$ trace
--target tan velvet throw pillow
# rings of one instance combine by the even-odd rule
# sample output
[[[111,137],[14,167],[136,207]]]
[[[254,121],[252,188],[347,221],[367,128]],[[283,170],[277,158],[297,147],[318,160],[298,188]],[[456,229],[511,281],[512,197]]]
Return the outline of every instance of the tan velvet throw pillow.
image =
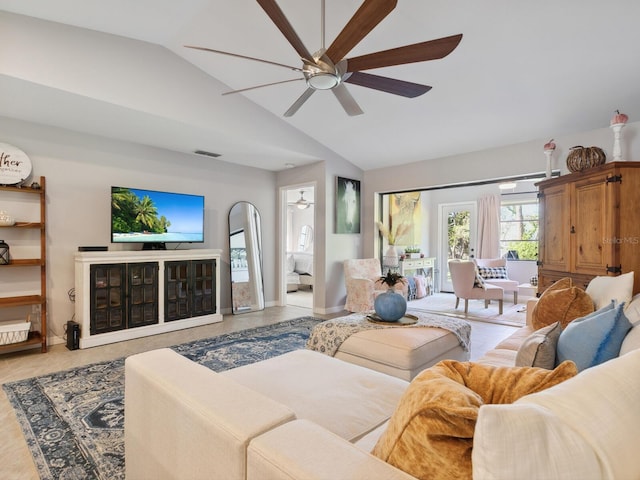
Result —
[[[446,360],[422,372],[412,381],[391,418],[388,426],[372,451],[374,455],[417,478],[433,480],[472,479],[471,458],[474,430],[480,405],[490,403],[511,403],[525,395],[543,390],[574,376],[578,372],[572,361],[564,362],[553,370],[528,367],[499,367],[470,362]]]
[[[536,304],[532,313],[532,325],[535,330],[539,329],[559,321],[563,329],[573,320],[577,318],[582,317],[594,311],[594,305],[590,296],[583,290],[578,287],[572,286],[571,278],[563,278],[552,285],[544,291]]]

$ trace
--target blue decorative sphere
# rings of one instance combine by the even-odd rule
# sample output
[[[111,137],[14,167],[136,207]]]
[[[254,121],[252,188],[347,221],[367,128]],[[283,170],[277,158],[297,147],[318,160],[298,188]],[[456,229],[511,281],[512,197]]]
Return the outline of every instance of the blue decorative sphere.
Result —
[[[395,322],[404,316],[406,312],[407,306],[406,300],[402,294],[390,290],[377,296],[374,302],[374,309],[376,313],[382,320],[390,322]]]

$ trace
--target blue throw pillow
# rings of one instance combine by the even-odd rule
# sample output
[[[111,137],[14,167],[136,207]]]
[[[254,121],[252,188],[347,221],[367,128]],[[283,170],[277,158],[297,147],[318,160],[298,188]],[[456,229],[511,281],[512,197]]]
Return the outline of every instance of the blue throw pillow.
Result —
[[[624,303],[613,307],[613,303],[583,318],[577,319],[568,324],[561,334],[558,340],[556,361],[558,365],[567,359],[576,363],[578,371],[594,366],[619,356],[620,349],[623,341],[631,326],[623,311]]]

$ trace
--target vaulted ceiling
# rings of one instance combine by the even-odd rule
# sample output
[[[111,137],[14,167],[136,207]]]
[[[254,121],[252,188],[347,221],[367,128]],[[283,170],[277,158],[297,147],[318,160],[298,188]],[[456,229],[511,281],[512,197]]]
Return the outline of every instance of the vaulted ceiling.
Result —
[[[605,127],[616,108],[626,112],[632,121],[640,119],[640,66],[636,51],[640,43],[640,4],[635,0],[579,0],[516,2],[509,0],[399,0],[394,10],[346,56],[350,57],[461,33],[464,37],[456,50],[441,60],[378,69],[367,72],[433,86],[427,94],[410,99],[348,84],[348,88],[365,114],[350,118],[330,91],[317,91],[292,118],[282,115],[307,87],[300,80],[223,96],[223,92],[301,77],[300,73],[269,64],[189,49],[183,45],[196,45],[298,67],[302,64],[297,54],[255,0],[16,0],[0,0],[0,115],[185,152],[204,150],[221,154],[220,160],[274,170],[331,158],[346,159],[364,170],[436,158],[538,139],[543,143],[554,136]],[[321,47],[321,0],[276,0],[310,53]],[[363,0],[326,0],[326,44],[330,44],[361,4]]]

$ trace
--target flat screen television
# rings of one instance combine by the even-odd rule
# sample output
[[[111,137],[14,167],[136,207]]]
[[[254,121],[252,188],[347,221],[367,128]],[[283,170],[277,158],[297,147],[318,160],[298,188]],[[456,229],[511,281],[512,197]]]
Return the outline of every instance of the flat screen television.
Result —
[[[166,243],[204,243],[204,196],[111,186],[111,243],[143,243],[143,249],[164,249]]]

